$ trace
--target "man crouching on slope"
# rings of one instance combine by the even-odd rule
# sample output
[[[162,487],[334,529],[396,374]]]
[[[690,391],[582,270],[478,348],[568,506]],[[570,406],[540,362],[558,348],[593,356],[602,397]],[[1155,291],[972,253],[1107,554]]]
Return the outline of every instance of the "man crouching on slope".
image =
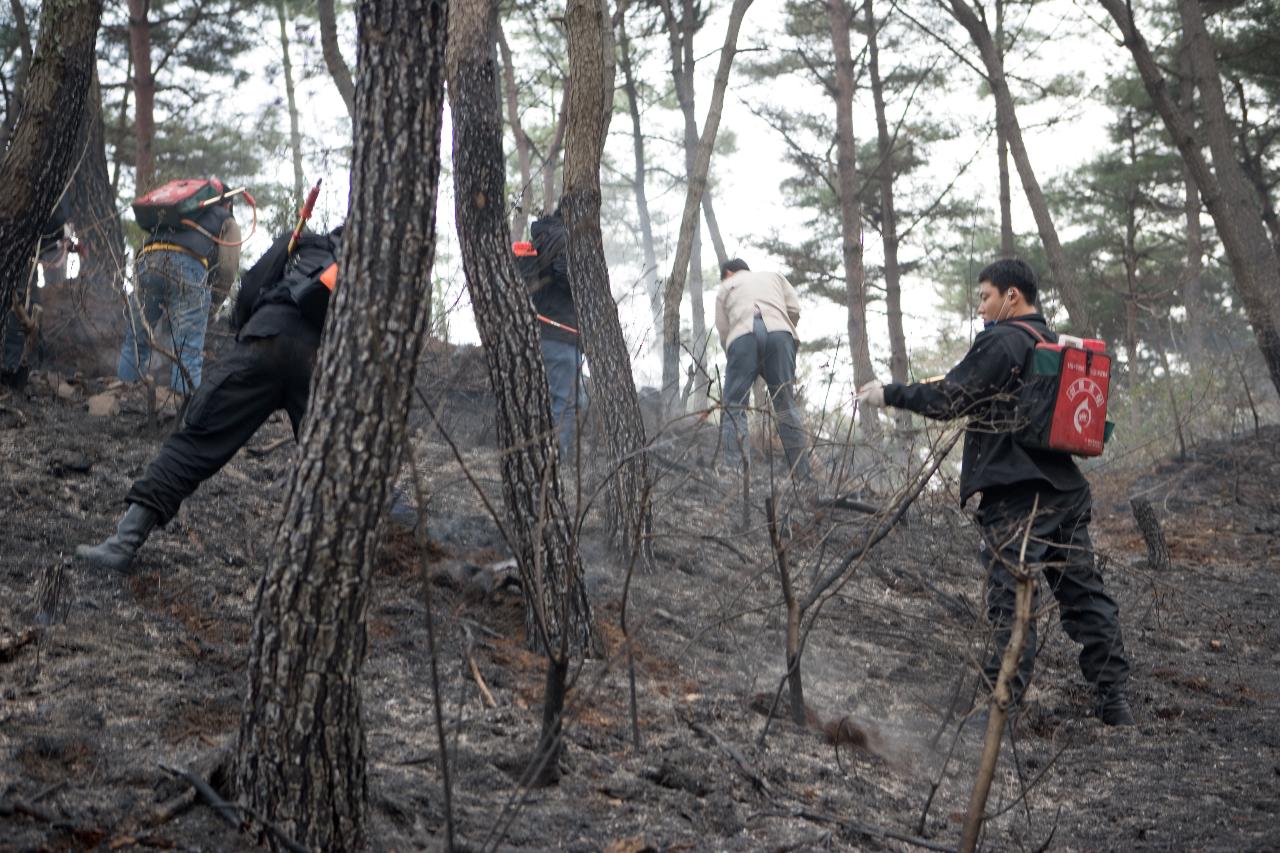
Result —
[[[1091,510],[1090,487],[1069,453],[1026,448],[1014,439],[1016,391],[1036,341],[1019,323],[1033,328],[1051,342],[1058,340],[1036,308],[1036,275],[1022,259],[1004,259],[988,265],[979,275],[979,313],[985,325],[963,360],[937,382],[910,384],[869,382],[858,391],[857,398],[863,404],[903,408],[934,419],[968,418],[960,479],[962,506],[974,493],[982,493],[976,516],[983,536],[979,553],[988,572],[986,595],[988,619],[994,630],[996,648],[983,669],[990,685],[994,685],[1014,621],[1015,580],[1007,567],[1018,565],[1022,537],[1013,533],[1025,528],[1038,495],[1038,505],[1026,551],[1026,564],[1042,571],[1060,606],[1060,619],[1066,634],[1082,646],[1078,662],[1095,692],[1095,711],[1106,726],[1126,726],[1135,724],[1125,691],[1130,667],[1125,655],[1116,602],[1104,590],[1088,532]],[[1033,618],[1011,690],[1016,703],[1030,680],[1036,651],[1035,622]]]

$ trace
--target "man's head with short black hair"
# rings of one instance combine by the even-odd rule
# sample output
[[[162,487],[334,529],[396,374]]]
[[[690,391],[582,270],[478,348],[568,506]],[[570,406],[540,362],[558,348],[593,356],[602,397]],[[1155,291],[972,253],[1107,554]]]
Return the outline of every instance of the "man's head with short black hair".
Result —
[[[737,272],[744,271],[749,271],[749,267],[745,261],[739,258],[733,258],[721,265],[721,279],[722,281]]]
[[[1038,303],[1036,275],[1028,263],[1019,258],[1002,258],[987,265],[978,275],[978,283],[989,282],[1003,296],[1012,287],[1016,287],[1027,305],[1034,306]]]

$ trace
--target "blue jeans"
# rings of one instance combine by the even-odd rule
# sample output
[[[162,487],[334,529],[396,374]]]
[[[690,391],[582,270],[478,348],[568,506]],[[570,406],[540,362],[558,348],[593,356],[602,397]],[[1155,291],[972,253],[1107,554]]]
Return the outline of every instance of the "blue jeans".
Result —
[[[574,344],[544,338],[540,340],[550,395],[551,413],[558,432],[561,457],[569,460],[576,435],[576,426],[578,411],[586,406],[587,402],[580,375],[582,359],[580,347]]]
[[[796,340],[786,331],[768,332],[762,319],[757,316],[751,333],[742,335],[730,342],[727,352],[723,403],[725,411],[721,421],[723,453],[730,465],[741,466],[749,454],[746,412],[752,386],[757,376],[763,376],[769,389],[779,432],[790,469],[800,479],[808,479],[810,475],[808,443],[793,394],[797,348]]]
[[[137,264],[134,290],[129,296],[129,314],[117,372],[120,379],[131,382],[139,381],[148,370],[152,349],[152,341],[147,328],[162,348],[177,355],[190,378],[191,388],[187,387],[182,371],[175,363],[171,372],[171,388],[187,394],[200,385],[204,344],[211,294],[206,282],[206,269],[200,261],[182,252],[158,250],[141,256]],[[161,337],[158,324],[163,313],[168,316],[169,336]]]

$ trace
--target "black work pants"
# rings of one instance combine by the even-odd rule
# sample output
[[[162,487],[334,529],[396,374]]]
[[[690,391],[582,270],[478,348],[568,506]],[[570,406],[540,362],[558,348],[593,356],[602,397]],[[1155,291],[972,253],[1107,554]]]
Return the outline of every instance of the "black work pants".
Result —
[[[203,381],[188,404],[181,427],[166,439],[159,453],[128,493],[127,501],[148,507],[160,516],[160,524],[166,523],[176,514],[181,503],[197,489],[200,484],[221,469],[252,436],[274,411],[284,409],[288,414],[296,437],[307,406],[316,348],[291,336],[280,335],[268,338],[256,338],[238,342],[229,357],[217,365]]]
[[[1087,529],[1091,516],[1091,494],[1088,486],[1065,492],[1055,490],[1046,484],[1025,484],[984,492],[977,514],[982,532],[981,556],[988,573],[986,596],[988,618],[995,635],[995,650],[984,671],[993,686],[1014,623],[1016,582],[1008,566],[1018,567],[1024,533],[1038,492],[1039,502],[1026,550],[1026,567],[1042,576],[1059,603],[1060,622],[1070,638],[1081,645],[1079,663],[1084,676],[1103,698],[1122,692],[1129,673],[1116,602],[1104,589]],[[1020,698],[1031,676],[1037,647],[1034,614],[1039,608],[1039,586],[1037,582],[1033,614],[1017,676],[1011,687],[1015,698]]]
[[[793,393],[797,347],[795,339],[786,331],[768,332],[762,319],[756,317],[752,334],[742,335],[730,342],[726,356],[726,373],[724,387],[725,416],[722,421],[722,441],[727,458],[740,464],[748,452],[746,413],[752,387],[757,376],[763,376],[769,389],[789,468],[801,479],[809,476],[808,444]]]

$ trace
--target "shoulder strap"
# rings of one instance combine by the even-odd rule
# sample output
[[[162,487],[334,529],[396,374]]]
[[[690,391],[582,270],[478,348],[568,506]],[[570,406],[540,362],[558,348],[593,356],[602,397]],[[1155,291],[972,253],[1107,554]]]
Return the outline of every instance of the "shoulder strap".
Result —
[[[1011,325],[1019,327],[1030,334],[1040,343],[1045,343],[1047,342],[1044,336],[1030,325],[1021,321],[1014,320],[1010,321]]]

